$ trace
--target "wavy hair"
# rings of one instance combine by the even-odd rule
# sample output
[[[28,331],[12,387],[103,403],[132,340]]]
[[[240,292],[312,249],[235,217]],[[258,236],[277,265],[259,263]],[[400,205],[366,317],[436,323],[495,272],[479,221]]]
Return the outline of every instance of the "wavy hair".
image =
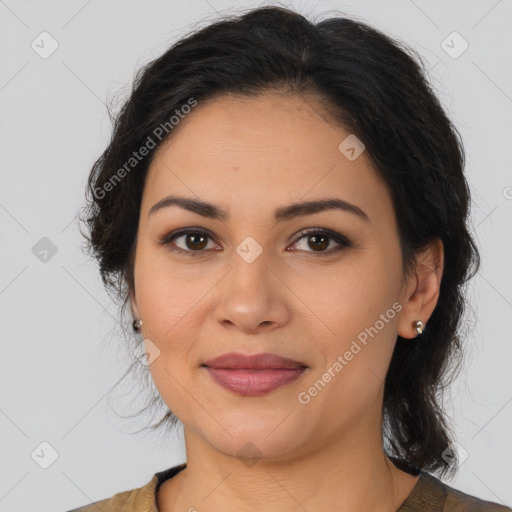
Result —
[[[93,166],[87,181],[85,215],[87,249],[98,262],[102,280],[108,292],[114,292],[123,313],[133,286],[134,253],[142,193],[147,172],[157,148],[173,135],[168,119],[182,111],[192,97],[198,104],[227,93],[254,96],[272,90],[313,94],[339,126],[350,130],[365,144],[367,156],[390,192],[396,216],[405,274],[414,271],[415,257],[435,238],[442,239],[445,261],[438,302],[424,332],[413,343],[398,336],[385,382],[382,431],[387,454],[416,467],[442,474],[451,472],[454,467],[442,454],[451,444],[451,432],[442,407],[442,394],[461,364],[461,322],[466,304],[466,284],[479,268],[479,254],[468,227],[470,192],[464,174],[464,152],[461,136],[446,114],[428,80],[426,67],[419,55],[404,44],[362,22],[342,15],[315,22],[285,7],[267,6],[236,15],[226,16],[181,38],[160,56],[138,70],[131,93],[115,116],[109,113],[113,124],[112,140]],[[149,136],[156,147],[128,171],[126,166],[135,151],[147,144]],[[170,409],[152,429],[175,426],[177,419]],[[144,410],[164,402],[154,389],[151,402]],[[167,125],[165,136],[155,137]],[[116,174],[124,177],[113,183]]]

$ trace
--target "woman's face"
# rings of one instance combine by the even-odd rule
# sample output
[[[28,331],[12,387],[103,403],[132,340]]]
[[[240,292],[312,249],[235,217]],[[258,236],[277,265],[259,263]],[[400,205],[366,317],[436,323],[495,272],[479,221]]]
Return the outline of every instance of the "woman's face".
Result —
[[[414,288],[404,277],[396,221],[389,193],[370,166],[362,145],[350,133],[325,121],[313,99],[291,94],[267,94],[251,98],[226,96],[198,106],[180,122],[170,142],[160,149],[149,169],[142,200],[134,270],[135,294],[131,297],[135,314],[143,320],[143,335],[149,356],[151,375],[165,403],[181,421],[189,435],[226,454],[235,455],[247,450],[276,459],[308,453],[349,435],[354,440],[380,428],[382,392],[397,333],[412,339],[414,331],[402,325],[403,305]],[[249,396],[220,386],[203,365],[204,361],[229,352],[248,354],[273,353],[302,363],[308,367],[294,380],[261,395]],[[214,219],[209,208],[189,210],[175,204],[149,210],[169,195],[209,203],[226,216]],[[342,201],[354,206],[345,208],[282,210],[292,205],[321,200]],[[341,240],[317,231],[323,230],[339,236]]]

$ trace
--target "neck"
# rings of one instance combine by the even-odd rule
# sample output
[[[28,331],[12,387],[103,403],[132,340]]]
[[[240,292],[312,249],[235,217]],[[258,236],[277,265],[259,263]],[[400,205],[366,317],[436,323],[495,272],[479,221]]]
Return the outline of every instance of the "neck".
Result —
[[[310,451],[303,451],[297,456],[279,460],[271,460],[266,457],[251,462],[219,452],[202,437],[185,429],[185,437],[187,453],[187,467],[162,485],[159,491],[157,503],[159,510],[244,511],[262,511],[296,512],[299,507],[311,512],[329,509],[341,512],[395,512],[411,492],[418,478],[400,470],[384,455],[379,425],[372,436],[334,434],[332,442],[324,443],[322,450],[316,446]]]

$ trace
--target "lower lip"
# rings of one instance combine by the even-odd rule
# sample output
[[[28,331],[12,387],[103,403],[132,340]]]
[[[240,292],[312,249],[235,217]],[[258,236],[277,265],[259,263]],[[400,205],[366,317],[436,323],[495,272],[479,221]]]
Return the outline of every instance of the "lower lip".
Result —
[[[250,370],[246,369],[222,369],[205,367],[212,378],[220,385],[224,388],[243,396],[261,396],[266,394],[297,379],[304,373],[307,368],[281,369]]]

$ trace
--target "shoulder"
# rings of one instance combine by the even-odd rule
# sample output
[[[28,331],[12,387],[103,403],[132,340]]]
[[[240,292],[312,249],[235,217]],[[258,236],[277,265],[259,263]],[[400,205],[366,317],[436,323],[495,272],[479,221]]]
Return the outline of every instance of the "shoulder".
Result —
[[[157,475],[154,475],[150,482],[141,487],[121,492],[116,494],[109,498],[93,502],[81,507],[66,511],[67,512],[97,512],[101,509],[101,512],[116,512],[123,511],[130,512],[151,511],[156,510],[155,501],[155,491],[158,480]]]
[[[109,498],[98,501],[92,502],[81,507],[66,511],[69,512],[158,512],[156,504],[156,491],[159,485],[171,478],[187,466],[185,462],[154,474],[150,481],[141,487],[121,492],[116,494]]]
[[[436,512],[512,512],[512,508],[492,501],[487,501],[453,488],[439,479],[423,471],[417,485],[410,497],[412,499],[406,501],[404,510],[410,511],[417,510]]]
[[[487,501],[453,488],[445,484],[446,490],[446,498],[444,510],[456,512],[462,511],[469,512],[512,512],[512,508],[493,501]]]

